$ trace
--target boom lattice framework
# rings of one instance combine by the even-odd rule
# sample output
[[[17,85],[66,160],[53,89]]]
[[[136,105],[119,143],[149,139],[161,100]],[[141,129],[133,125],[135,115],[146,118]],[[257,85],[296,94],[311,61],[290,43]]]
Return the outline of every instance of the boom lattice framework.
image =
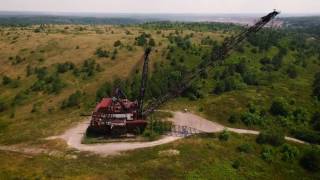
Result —
[[[223,61],[230,53],[234,49],[250,35],[257,32],[263,28],[266,24],[276,17],[280,13],[275,10],[274,11],[265,16],[260,18],[258,22],[249,28],[245,30],[238,35],[227,39],[223,42],[221,47],[213,49],[210,60],[205,60],[198,65],[199,66],[190,72],[192,73],[187,74],[180,84],[176,87],[172,89],[166,94],[147,106],[145,111],[142,114],[146,116],[151,113],[155,110],[162,104],[168,100],[177,96],[184,92],[188,88],[190,87],[193,82],[197,79],[200,74],[204,72],[210,67],[214,67]]]

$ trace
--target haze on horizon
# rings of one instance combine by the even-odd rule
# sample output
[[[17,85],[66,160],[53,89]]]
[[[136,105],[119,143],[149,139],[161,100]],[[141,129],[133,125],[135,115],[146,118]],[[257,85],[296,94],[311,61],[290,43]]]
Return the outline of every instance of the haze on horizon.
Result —
[[[320,1],[314,0],[234,0],[160,0],[156,1],[144,0],[71,0],[0,0],[0,11],[22,11],[45,12],[51,12],[92,13],[185,13],[208,14],[226,13],[230,14],[239,13],[263,13],[268,12],[274,9],[280,10],[282,13],[291,14],[320,14]]]

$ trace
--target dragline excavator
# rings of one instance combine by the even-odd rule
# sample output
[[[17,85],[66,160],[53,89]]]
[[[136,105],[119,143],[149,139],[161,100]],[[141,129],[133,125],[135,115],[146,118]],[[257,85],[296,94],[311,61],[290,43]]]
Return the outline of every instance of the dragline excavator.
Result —
[[[242,32],[236,36],[226,39],[219,48],[213,48],[212,52],[209,59],[202,60],[197,67],[190,71],[177,86],[169,90],[167,94],[148,104],[145,109],[143,107],[148,71],[149,56],[151,52],[151,48],[146,48],[143,58],[144,62],[141,81],[140,94],[137,101],[132,101],[128,100],[123,92],[119,89],[116,90],[114,97],[108,98],[103,98],[97,105],[91,116],[91,121],[87,132],[97,132],[105,134],[118,135],[129,133],[138,133],[143,131],[147,124],[146,117],[164,103],[170,99],[178,96],[191,86],[199,77],[199,75],[208,69],[216,66],[223,62],[224,59],[242,42],[250,35],[259,31],[269,22],[275,18],[280,13],[275,10],[274,11],[265,16],[261,17],[257,23]]]

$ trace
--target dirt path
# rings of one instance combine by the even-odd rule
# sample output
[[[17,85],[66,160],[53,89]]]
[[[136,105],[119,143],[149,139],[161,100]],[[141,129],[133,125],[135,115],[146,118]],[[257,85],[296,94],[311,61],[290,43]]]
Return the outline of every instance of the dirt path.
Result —
[[[64,134],[57,136],[47,138],[47,140],[56,139],[61,139],[65,140],[69,147],[76,149],[80,151],[86,151],[105,156],[118,154],[125,151],[133,150],[141,148],[145,148],[152,147],[172,142],[182,138],[183,137],[168,136],[164,136],[160,139],[155,141],[149,142],[117,142],[102,144],[81,144],[84,134],[88,126],[89,120],[87,120],[68,130]],[[224,126],[215,122],[210,121],[194,114],[190,113],[176,112],[171,112],[175,115],[170,119],[175,125],[192,127],[203,132],[211,133],[220,132],[225,129],[229,131],[241,134],[251,134],[256,135],[260,132],[250,130],[230,128]],[[27,149],[21,149],[20,153],[21,152],[44,153],[46,152],[42,150],[35,150],[31,148]],[[18,152],[20,150],[13,147],[9,148],[5,146],[0,146],[0,150],[6,150]],[[307,143],[297,139],[286,137],[284,139],[291,141],[299,143],[305,144]]]
[[[231,132],[233,132],[241,134],[249,134],[258,135],[260,131],[249,130],[243,129],[229,128],[215,122],[210,121],[194,114],[190,113],[176,112],[172,112],[174,113],[174,117],[169,120],[173,121],[176,125],[192,127],[201,131],[211,133],[220,132],[224,130],[225,129]],[[295,142],[305,144],[306,142],[293,138],[289,137],[285,137],[286,140]]]

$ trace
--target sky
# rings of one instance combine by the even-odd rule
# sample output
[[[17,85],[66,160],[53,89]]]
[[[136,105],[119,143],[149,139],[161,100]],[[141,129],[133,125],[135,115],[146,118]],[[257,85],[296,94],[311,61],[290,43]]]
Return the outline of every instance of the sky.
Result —
[[[283,13],[317,14],[320,14],[320,0],[0,0],[0,11],[29,11],[52,12],[70,12],[105,13],[194,13],[205,14],[228,13],[263,13],[268,12],[274,9],[280,10]]]

